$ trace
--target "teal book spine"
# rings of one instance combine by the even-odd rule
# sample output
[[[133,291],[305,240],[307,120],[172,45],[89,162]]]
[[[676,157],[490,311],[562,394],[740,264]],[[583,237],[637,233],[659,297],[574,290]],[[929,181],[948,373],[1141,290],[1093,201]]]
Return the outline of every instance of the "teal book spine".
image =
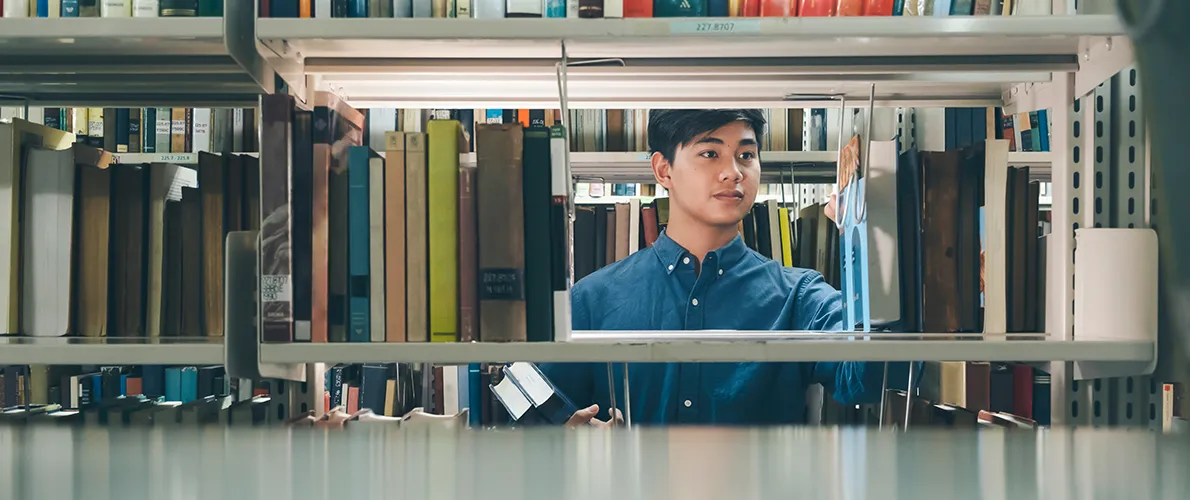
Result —
[[[180,394],[182,403],[187,403],[197,399],[197,390],[198,380],[196,367],[182,367],[180,375]]]
[[[654,0],[654,17],[706,17],[707,7],[707,0]]]
[[[354,146],[348,149],[348,254],[349,281],[348,285],[349,327],[348,342],[370,342],[369,272],[370,268],[369,211],[369,161],[373,154],[370,148],[365,146]]]

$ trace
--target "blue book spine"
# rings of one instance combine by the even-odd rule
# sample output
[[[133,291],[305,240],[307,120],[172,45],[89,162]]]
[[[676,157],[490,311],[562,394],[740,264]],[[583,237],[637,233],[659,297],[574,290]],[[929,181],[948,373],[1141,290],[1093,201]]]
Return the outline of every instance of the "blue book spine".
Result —
[[[967,16],[974,15],[974,0],[951,0],[950,15],[963,16]]]
[[[61,0],[61,17],[79,17],[79,0]]]
[[[394,13],[394,17],[399,18],[411,18],[413,13],[413,4],[412,0],[395,0],[393,5]]]
[[[165,368],[161,365],[144,365],[142,368],[142,392],[145,396],[152,397],[160,397],[165,395],[165,389],[166,385],[165,378]]]
[[[181,368],[167,368],[165,371],[165,379],[164,396],[166,401],[182,401],[182,383]]]
[[[485,123],[503,123],[503,109],[487,109],[485,113]]]
[[[479,390],[482,386],[482,381],[481,368],[479,363],[472,363],[467,366],[467,379],[469,387],[468,400],[466,407],[470,409],[469,413],[470,425],[475,428],[479,428],[482,425],[483,391]]]
[[[362,146],[350,147],[348,154],[348,184],[349,200],[348,205],[349,309],[349,342],[370,342],[369,271],[370,266],[369,235],[369,160],[371,156],[370,148]]]
[[[36,17],[45,18],[49,17],[49,0],[36,0]]]
[[[1047,111],[1043,109],[1037,111],[1038,121],[1038,133],[1037,133],[1040,144],[1040,151],[1046,152],[1050,151],[1049,136],[1049,120]]]
[[[730,4],[729,0],[707,0],[707,16],[712,17],[730,17]]]
[[[895,0],[893,8],[893,16],[902,16],[904,8],[904,0]]]
[[[121,396],[127,396],[127,375],[121,374],[120,377],[119,387]]]
[[[269,6],[269,17],[276,18],[296,18],[300,17],[298,0],[272,0]]]
[[[348,17],[353,18],[368,18],[368,4],[367,0],[348,0]]]
[[[180,394],[182,403],[186,403],[197,399],[198,372],[196,367],[185,367],[180,370]]]
[[[388,367],[381,365],[364,365],[361,369],[361,378],[359,396],[359,409],[371,409],[376,415],[383,415],[385,411]]]
[[[934,0],[934,4],[933,13],[935,17],[944,17],[949,15],[951,11],[952,0]]]
[[[566,17],[566,4],[565,0],[546,0],[546,8],[545,17],[552,18],[562,18]]]
[[[147,153],[156,153],[156,114],[157,108],[144,108],[142,111],[142,118],[140,127],[142,152]]]

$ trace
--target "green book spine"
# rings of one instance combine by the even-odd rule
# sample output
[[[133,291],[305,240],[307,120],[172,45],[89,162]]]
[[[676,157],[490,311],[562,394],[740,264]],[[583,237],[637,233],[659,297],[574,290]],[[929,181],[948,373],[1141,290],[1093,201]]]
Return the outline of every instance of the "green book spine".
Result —
[[[429,310],[430,342],[456,342],[458,333],[458,282],[457,278],[458,252],[457,244],[459,147],[460,123],[454,120],[431,120],[427,126],[428,143],[427,196],[428,204]]]
[[[197,12],[199,17],[223,17],[223,0],[198,0]]]
[[[551,217],[552,207],[551,168],[551,131],[544,127],[529,127],[524,133],[523,168],[523,193],[525,272],[525,291],[528,341],[553,341],[553,314],[551,250],[555,240],[563,237],[552,231]]]

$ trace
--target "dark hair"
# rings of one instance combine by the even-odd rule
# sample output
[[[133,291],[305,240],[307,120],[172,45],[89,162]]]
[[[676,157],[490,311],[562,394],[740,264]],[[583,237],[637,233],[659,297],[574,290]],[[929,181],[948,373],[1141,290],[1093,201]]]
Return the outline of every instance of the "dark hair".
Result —
[[[688,144],[697,136],[710,132],[737,121],[744,121],[753,129],[759,141],[765,130],[766,122],[763,112],[758,109],[658,109],[649,111],[649,119],[647,131],[647,139],[650,152],[659,152],[672,163],[677,147]]]

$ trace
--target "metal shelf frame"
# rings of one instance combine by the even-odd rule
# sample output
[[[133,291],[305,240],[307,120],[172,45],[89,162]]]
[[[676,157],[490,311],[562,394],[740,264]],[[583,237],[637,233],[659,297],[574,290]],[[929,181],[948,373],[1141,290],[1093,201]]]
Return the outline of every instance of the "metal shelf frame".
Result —
[[[868,83],[877,82],[877,106],[998,106],[1011,87],[1022,84],[1049,85],[1055,73],[1080,72],[1082,56],[1096,46],[1119,45],[1124,33],[1120,22],[1111,15],[942,18],[934,17],[867,18],[861,17],[814,18],[600,19],[258,19],[257,33],[267,56],[282,59],[321,86],[335,89],[355,107],[558,107],[554,64],[565,58],[569,63],[569,108],[754,106],[759,107],[810,107],[830,105],[824,94],[845,94],[854,106],[867,99]]]
[[[24,337],[0,337],[0,365],[41,364],[81,365],[127,365],[148,363],[174,365],[205,365],[222,364],[224,360],[224,347],[221,339],[187,338],[163,338],[153,342],[142,338],[48,338]]]
[[[183,105],[194,107],[255,106],[260,94],[274,92],[274,71],[259,54],[255,29],[255,2],[224,0],[224,16],[220,18],[114,18],[92,19],[58,18],[0,18],[0,96],[32,106],[160,106]]]

